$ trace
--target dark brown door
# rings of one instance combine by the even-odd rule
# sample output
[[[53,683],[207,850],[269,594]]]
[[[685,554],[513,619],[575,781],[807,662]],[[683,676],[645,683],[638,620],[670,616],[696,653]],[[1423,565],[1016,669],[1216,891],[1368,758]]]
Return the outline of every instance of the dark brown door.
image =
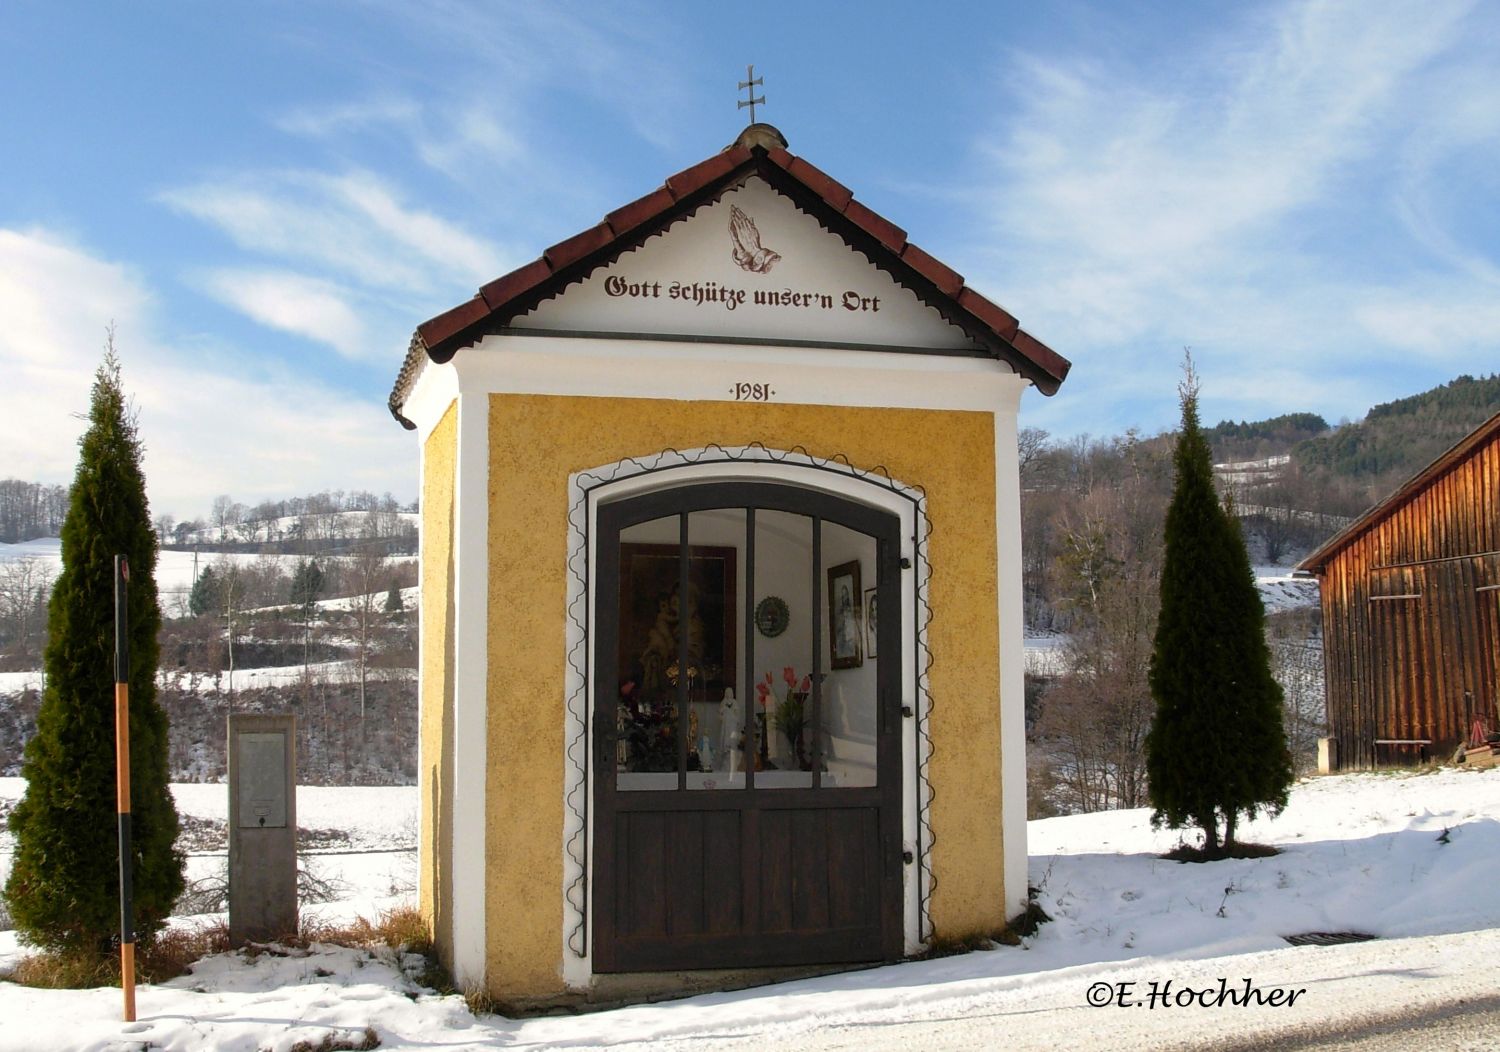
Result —
[[[829,494],[772,483],[712,483],[678,488],[601,506],[595,596],[593,962],[599,972],[870,961],[900,957],[902,945],[900,537],[897,517]]]

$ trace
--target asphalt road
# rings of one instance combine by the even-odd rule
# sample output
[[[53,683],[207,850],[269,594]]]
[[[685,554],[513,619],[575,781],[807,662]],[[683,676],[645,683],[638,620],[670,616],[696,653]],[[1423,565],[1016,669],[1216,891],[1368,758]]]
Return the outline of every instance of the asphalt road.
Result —
[[[1500,995],[1458,1002],[1407,1013],[1384,1014],[1343,1022],[1335,1028],[1301,1031],[1272,1039],[1228,1040],[1222,1043],[1201,1043],[1176,1046],[1181,1052],[1250,1052],[1296,1052],[1313,1049],[1335,1052],[1490,1052],[1500,1048]]]
[[[1126,1035],[1107,1025],[1067,1029],[1063,1035],[1053,1034],[1054,1047],[1095,1049],[1122,1052],[1294,1052],[1315,1050],[1334,1052],[1495,1052],[1500,1049],[1500,995],[1406,1012],[1382,1013],[1342,1020],[1333,1026],[1305,1025],[1270,1036],[1263,1032],[1246,1035],[1234,1034],[1233,1016],[1224,1016],[1225,1031],[1221,1035],[1164,1042]],[[1007,1049],[1044,1047],[1024,1038],[1016,1042],[1014,1014],[987,1016],[982,1013],[939,1019],[840,1026],[814,1030],[801,1039],[781,1037],[779,1047],[820,1052],[872,1052],[879,1049],[908,1049],[926,1052],[1003,1052]]]

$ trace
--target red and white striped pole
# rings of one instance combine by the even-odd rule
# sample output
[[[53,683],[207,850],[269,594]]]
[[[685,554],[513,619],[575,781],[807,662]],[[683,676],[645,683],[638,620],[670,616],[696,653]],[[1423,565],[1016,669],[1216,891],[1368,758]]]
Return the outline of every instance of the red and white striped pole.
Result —
[[[123,555],[115,555],[115,726],[117,749],[117,791],[120,903],[121,912],[120,931],[121,973],[125,1022],[136,1021],[135,990],[133,903],[131,805],[130,799],[128,614],[127,599],[128,563]]]

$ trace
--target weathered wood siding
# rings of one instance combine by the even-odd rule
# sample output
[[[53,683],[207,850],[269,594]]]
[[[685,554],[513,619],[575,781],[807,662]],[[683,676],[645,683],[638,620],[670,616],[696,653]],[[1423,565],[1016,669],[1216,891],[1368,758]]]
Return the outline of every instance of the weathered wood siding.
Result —
[[[1433,466],[1441,469],[1369,516],[1369,522],[1352,527],[1353,538],[1329,556],[1321,572],[1328,719],[1341,768],[1373,765],[1376,739],[1431,739],[1434,757],[1450,753],[1467,734],[1467,711],[1470,703],[1496,721],[1500,692],[1500,463],[1500,420],[1499,416],[1460,445]],[[1380,760],[1389,760],[1390,752],[1382,747]]]

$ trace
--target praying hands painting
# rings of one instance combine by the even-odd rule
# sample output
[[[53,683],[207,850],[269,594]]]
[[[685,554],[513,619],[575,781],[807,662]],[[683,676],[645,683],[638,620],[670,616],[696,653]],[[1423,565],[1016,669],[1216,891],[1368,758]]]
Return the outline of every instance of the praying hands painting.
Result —
[[[754,220],[736,206],[732,205],[729,230],[733,244],[732,259],[741,269],[756,273],[768,273],[782,257],[776,252],[762,246],[760,234]]]

